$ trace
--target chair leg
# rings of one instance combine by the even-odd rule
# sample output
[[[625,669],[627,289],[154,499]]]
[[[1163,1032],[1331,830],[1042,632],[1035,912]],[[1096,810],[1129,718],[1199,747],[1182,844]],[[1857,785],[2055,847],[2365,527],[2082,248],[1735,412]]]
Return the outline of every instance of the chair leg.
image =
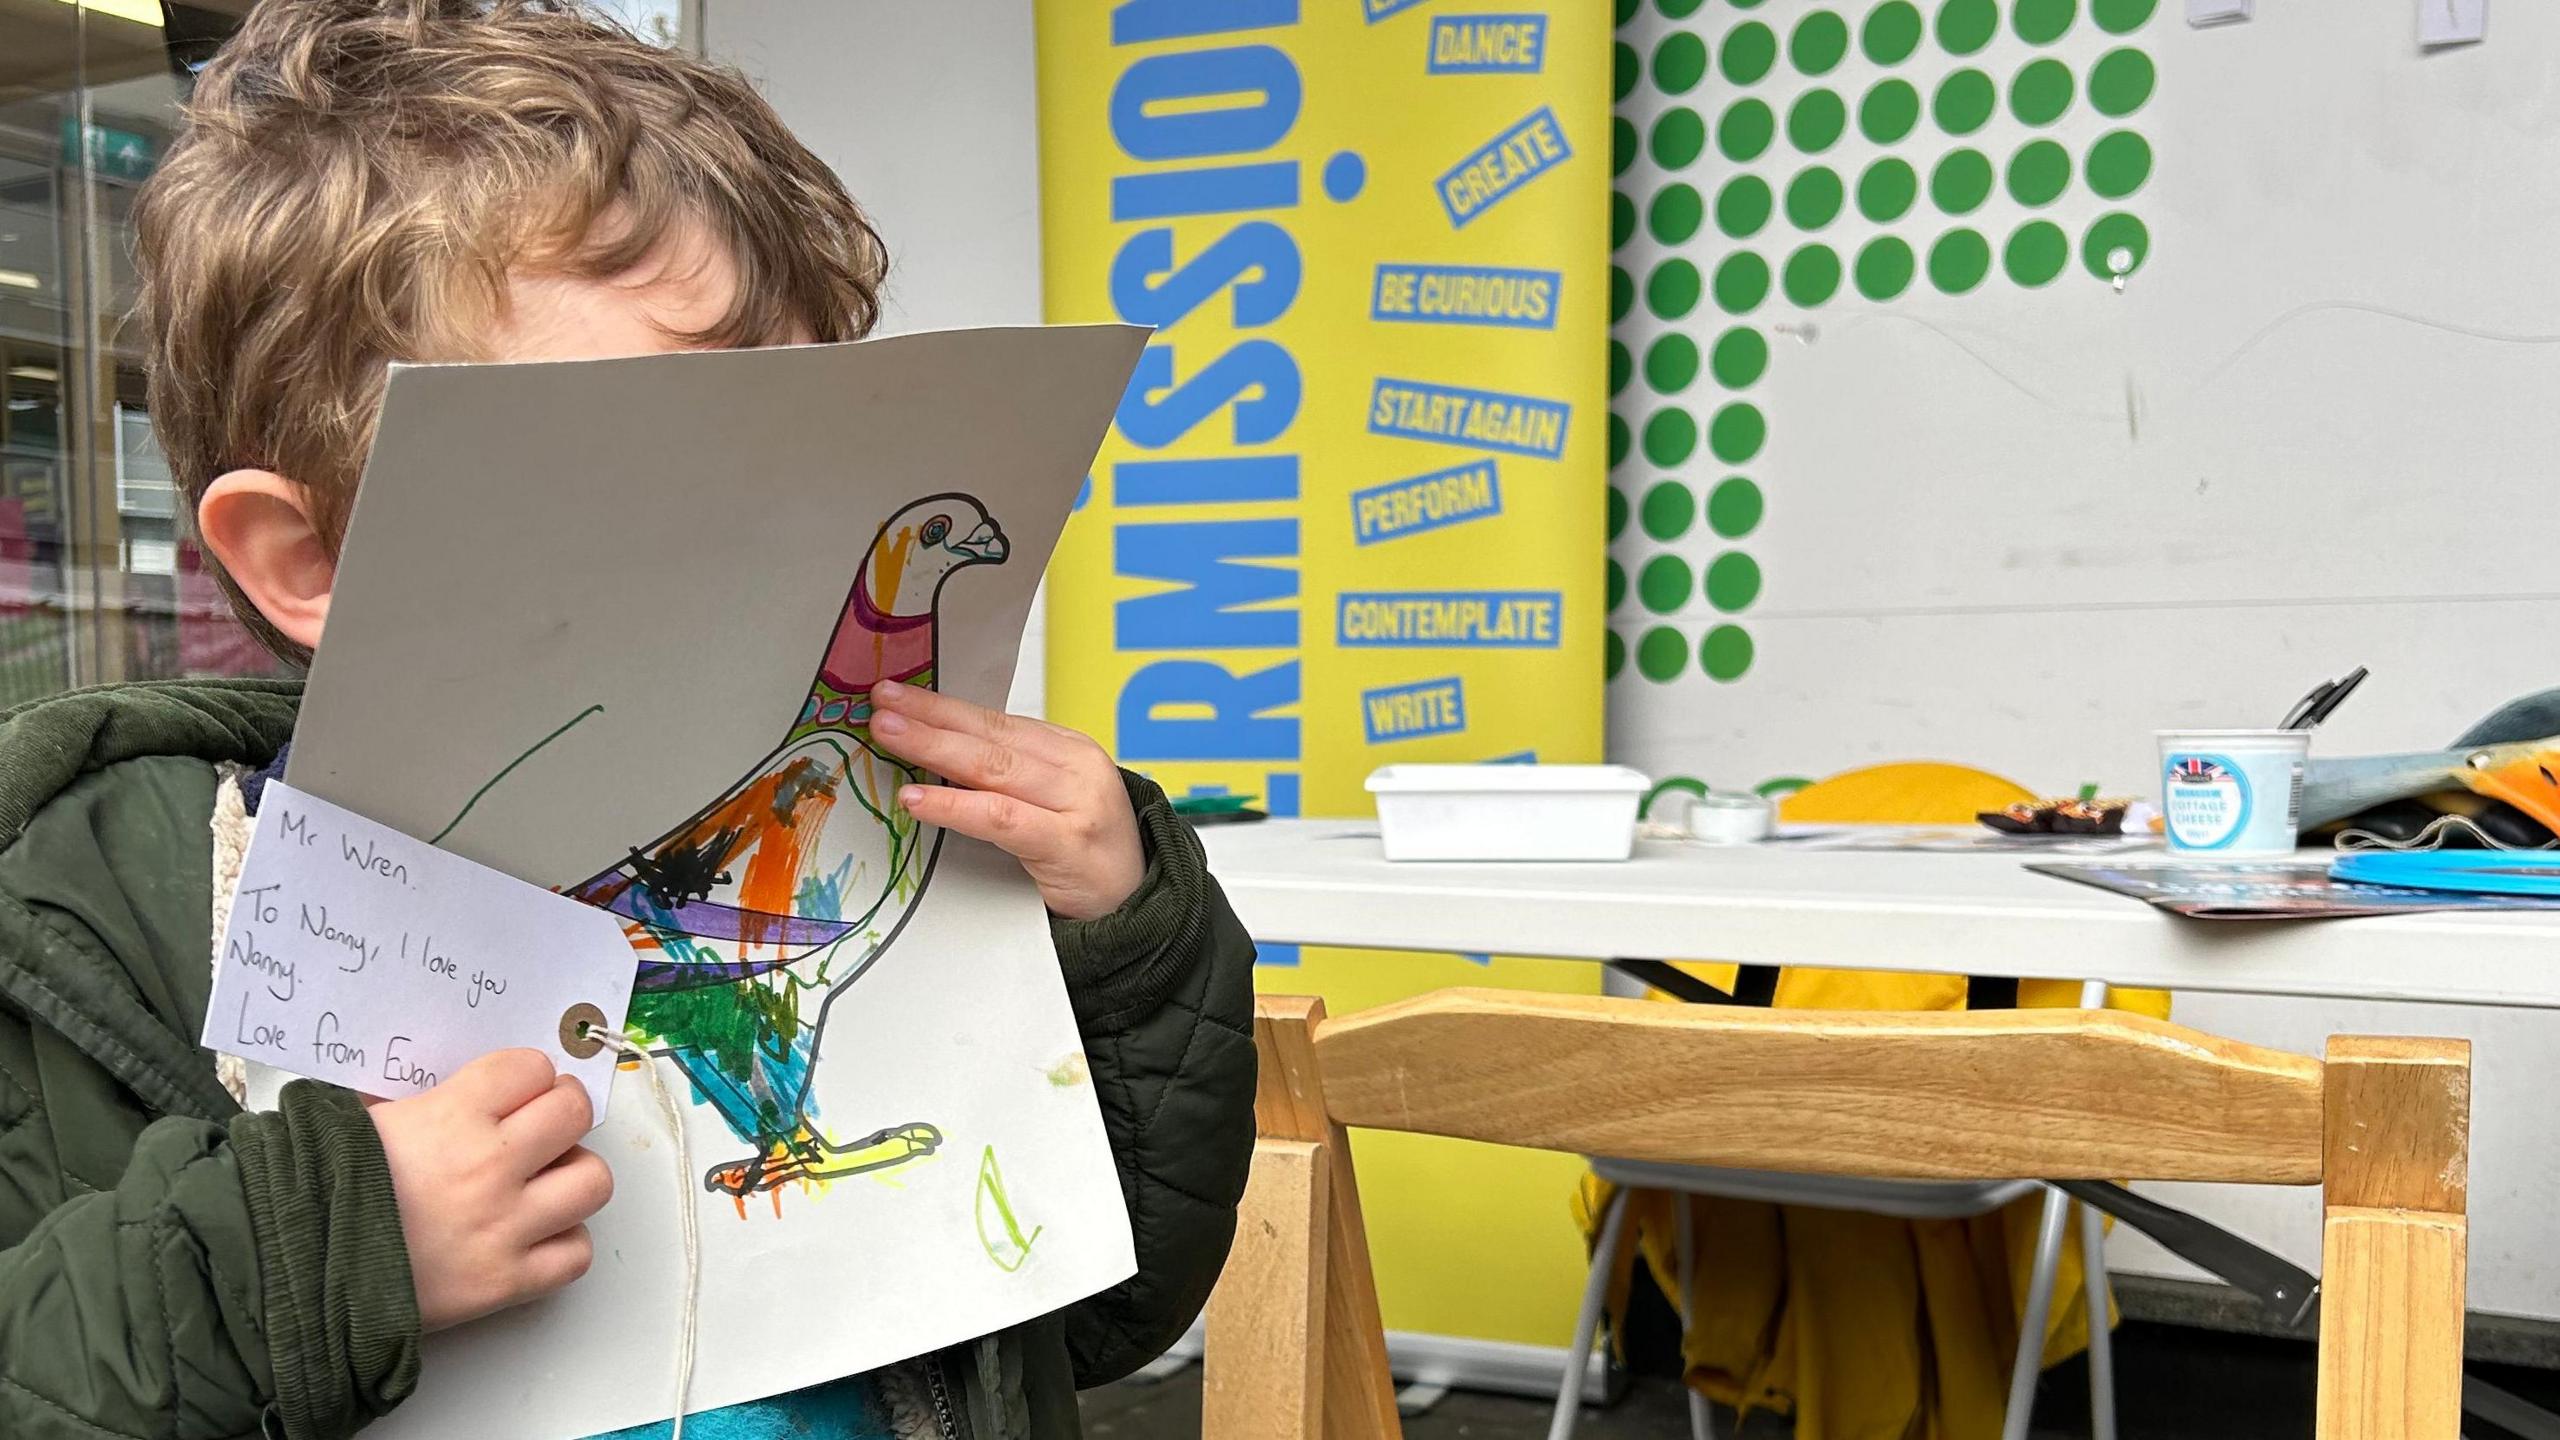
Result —
[[[2020,1325],[2020,1344],[2014,1366],[2002,1432],[2003,1440],[2026,1440],[2035,1395],[2058,1268],[2071,1202],[2060,1190],[2046,1189],[2037,1250],[2028,1288],[2026,1310]]]
[[[2088,1359],[2093,1440],[2116,1440],[2116,1413],[2111,1332],[2109,1328],[2110,1292],[2105,1257],[2105,1235],[2103,1215],[2093,1207],[2082,1205],[2080,1209],[2085,1301],[2088,1315]]]
[[[1683,1348],[1685,1357],[1687,1330],[1695,1325],[1697,1317],[1693,1308],[1697,1263],[1692,1197],[1675,1193],[1671,1197],[1675,1210],[1675,1244],[1680,1295],[1677,1303],[1684,1325]],[[1683,1382],[1688,1404],[1692,1440],[1714,1440],[1713,1422],[1707,1398],[1686,1384],[1684,1373]]]
[[[1569,1440],[1577,1421],[1591,1350],[1605,1305],[1610,1278],[1622,1240],[1630,1194],[1625,1188],[1615,1189],[1606,1207],[1572,1341],[1568,1349],[1564,1375],[1550,1425],[1549,1440]]]

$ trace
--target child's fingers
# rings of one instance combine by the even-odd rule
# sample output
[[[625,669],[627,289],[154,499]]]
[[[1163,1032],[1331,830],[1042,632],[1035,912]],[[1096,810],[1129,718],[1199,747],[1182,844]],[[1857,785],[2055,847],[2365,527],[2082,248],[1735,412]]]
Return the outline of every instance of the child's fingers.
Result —
[[[979,790],[963,790],[945,786],[908,786],[901,791],[901,802],[920,822],[939,826],[990,843],[1026,861],[1044,861],[1056,855],[1066,826],[1062,816],[1003,794]]]
[[[523,1228],[516,1233],[539,1237],[554,1236],[582,1223],[601,1210],[614,1194],[614,1177],[608,1164],[595,1152],[578,1146],[526,1182],[517,1219]]]
[[[1074,780],[1052,762],[1004,742],[933,725],[901,715],[876,714],[872,723],[872,737],[883,749],[928,771],[974,789],[1000,792],[1046,808],[1061,808],[1076,798]]]
[[[492,1119],[501,1120],[552,1089],[557,1071],[542,1053],[525,1047],[494,1052],[474,1059],[445,1080],[440,1087]]]
[[[586,1226],[579,1224],[534,1245],[525,1254],[523,1275],[526,1283],[525,1299],[552,1293],[584,1276],[593,1264],[593,1242]]]
[[[882,680],[872,691],[874,709],[873,730],[878,733],[881,718],[893,715],[939,728],[960,732],[1053,758],[1061,749],[1049,727],[928,689]]]
[[[562,1075],[547,1092],[517,1109],[498,1124],[501,1140],[521,1175],[533,1176],[573,1147],[593,1127],[592,1104],[584,1087],[575,1076]]]

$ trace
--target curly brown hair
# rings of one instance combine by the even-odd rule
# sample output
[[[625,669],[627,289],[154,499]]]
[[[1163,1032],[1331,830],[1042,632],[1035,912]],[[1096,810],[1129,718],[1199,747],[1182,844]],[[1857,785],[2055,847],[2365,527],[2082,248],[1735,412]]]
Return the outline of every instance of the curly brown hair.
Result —
[[[726,245],[739,279],[729,312],[685,344],[729,346],[861,338],[875,323],[887,256],[880,238],[835,175],[798,141],[740,73],[644,42],[570,0],[263,0],[198,78],[182,134],[139,199],[136,222],[151,413],[190,513],[214,477],[236,468],[270,469],[306,487],[321,534],[333,550],[343,537],[390,362],[482,359],[476,341],[506,304],[508,272],[524,267],[597,279],[626,273],[682,227],[699,226]],[[244,622],[281,656],[309,658],[256,613],[227,574],[219,577]]]

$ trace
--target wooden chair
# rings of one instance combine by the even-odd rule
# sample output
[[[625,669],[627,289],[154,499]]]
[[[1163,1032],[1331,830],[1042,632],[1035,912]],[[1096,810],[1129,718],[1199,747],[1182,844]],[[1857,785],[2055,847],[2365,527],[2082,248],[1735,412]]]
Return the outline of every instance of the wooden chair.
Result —
[[[1203,1435],[1209,1440],[1381,1440],[1401,1434],[1345,1127],[1400,1130],[1643,1161],[1910,1178],[2155,1179],[2324,1186],[2324,1271],[2316,1435],[2322,1440],[2455,1440],[2459,1432],[2466,1248],[2469,1047],[2464,1041],[2335,1037],[2323,1061],[2226,1041],[2125,1012],[2052,1010],[1907,1014],[1675,1008],[1628,1000],[1453,989],[1331,1021],[1315,999],[1263,998],[1257,1010],[1259,1142],[1232,1257],[1208,1308]]]

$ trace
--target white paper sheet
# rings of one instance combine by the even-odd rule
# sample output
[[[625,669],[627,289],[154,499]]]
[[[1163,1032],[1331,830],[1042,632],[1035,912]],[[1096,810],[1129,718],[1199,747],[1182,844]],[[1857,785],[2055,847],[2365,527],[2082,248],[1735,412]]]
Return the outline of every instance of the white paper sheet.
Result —
[[[696,1168],[680,1187],[705,1227],[696,1412],[860,1372],[1051,1311],[1134,1273],[1127,1217],[1039,899],[1013,859],[965,838],[918,830],[893,805],[898,769],[864,744],[861,695],[876,674],[907,674],[986,705],[1003,703],[1032,591],[1133,366],[1143,331],[1096,327],[929,333],[854,345],[506,367],[421,367],[394,372],[288,774],[296,786],[511,873],[618,909],[642,949],[632,1028],[695,1081],[688,1130]],[[560,1297],[431,1339],[420,1393],[372,1434],[568,1440],[668,1416],[680,1278],[674,1156],[628,1071],[595,1145],[615,1166],[618,1195],[596,1222],[597,1268]],[[763,965],[791,963],[707,987],[687,965]],[[790,1091],[807,1076],[806,1127]]]

